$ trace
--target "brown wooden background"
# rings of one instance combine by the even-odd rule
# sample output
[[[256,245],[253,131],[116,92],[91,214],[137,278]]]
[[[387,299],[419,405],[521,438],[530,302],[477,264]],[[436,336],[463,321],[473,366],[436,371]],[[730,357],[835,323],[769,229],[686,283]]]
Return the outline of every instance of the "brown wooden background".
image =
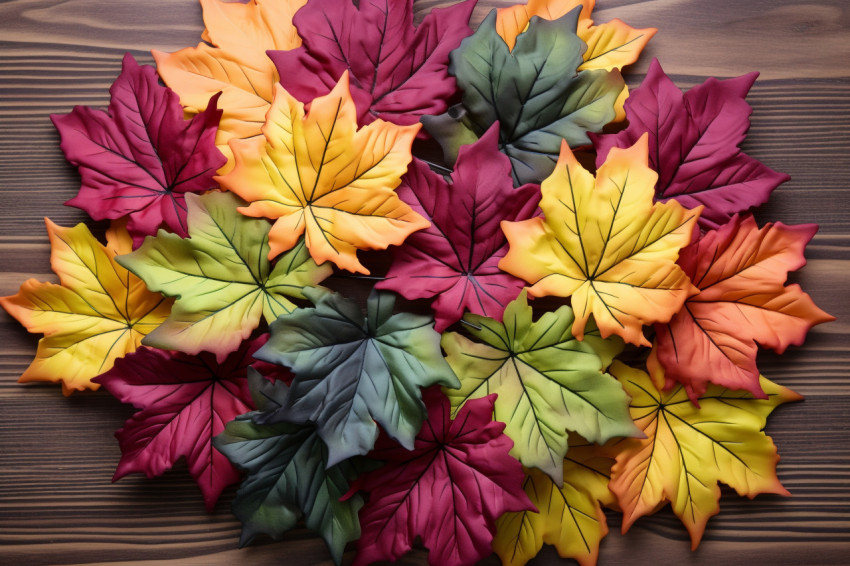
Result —
[[[660,28],[640,62],[629,70],[628,81],[636,85],[654,55],[679,85],[687,88],[709,76],[728,77],[759,69],[762,73],[749,98],[755,112],[745,151],[792,177],[759,212],[759,219],[796,223],[817,222],[821,229],[807,250],[808,265],[792,278],[839,321],[813,329],[805,346],[781,356],[761,355],[760,368],[769,377],[804,394],[806,401],[777,409],[767,427],[783,455],[777,472],[793,497],[763,496],[748,501],[725,489],[720,515],[710,520],[702,546],[691,554],[685,530],[668,508],[638,522],[625,537],[619,533],[619,517],[608,515],[612,533],[602,543],[600,564],[850,564],[850,297],[847,292],[850,256],[850,6],[846,0],[815,1],[803,4],[793,0],[599,0],[594,19],[602,22],[618,17],[634,26]],[[133,411],[102,392],[63,397],[57,385],[17,385],[16,380],[33,356],[37,337],[28,335],[14,320],[0,310],[0,564],[95,564],[120,562],[202,564],[308,564],[331,563],[322,542],[304,529],[293,530],[283,541],[237,550],[239,525],[228,511],[233,490],[226,492],[213,514],[206,515],[200,494],[183,466],[158,479],[130,476],[113,485],[110,478],[121,453],[112,435]],[[43,215],[66,227],[84,220],[84,213],[61,204],[77,193],[79,178],[65,162],[48,113],[66,113],[76,104],[104,107],[125,51],[150,64],[150,48],[171,51],[197,43],[203,23],[196,0],[4,0],[0,5],[0,295],[13,294],[27,277],[51,280]],[[533,564],[565,563],[548,547]],[[425,564],[426,553],[420,549],[399,561],[404,564]],[[476,23],[495,5],[503,0],[479,0]],[[419,13],[441,2],[418,1]]]

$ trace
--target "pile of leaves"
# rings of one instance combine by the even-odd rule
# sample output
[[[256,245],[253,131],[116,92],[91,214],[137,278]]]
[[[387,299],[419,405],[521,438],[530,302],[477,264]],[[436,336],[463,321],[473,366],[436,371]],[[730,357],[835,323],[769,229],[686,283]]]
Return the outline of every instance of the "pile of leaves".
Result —
[[[607,529],[602,505],[622,511],[624,530],[669,501],[697,547],[709,517],[718,512],[719,481],[747,496],[786,492],[776,477],[777,450],[762,430],[771,409],[800,396],[760,375],[755,361],[759,346],[780,352],[802,342],[810,326],[830,320],[797,285],[785,285],[788,272],[804,266],[803,250],[816,226],[757,225],[750,212],[787,178],[740,151],[752,111],[744,99],[757,75],[707,81],[683,94],[653,61],[642,85],[629,94],[619,69],[635,61],[655,30],[592,21],[593,0],[535,0],[490,12],[474,33],[468,24],[475,0],[431,11],[415,26],[411,0],[253,0],[247,3],[201,0],[206,28],[197,47],[155,55],[156,70],[126,56],[106,111],[82,107],[53,118],[67,159],[79,169],[82,187],[67,204],[113,222],[102,245],[83,224],[67,229],[46,221],[59,285],[30,280],[0,304],[31,332],[45,334],[21,381],[60,381],[65,393],[101,387],[140,410],[116,433],[122,452],[115,478],[138,471],[155,477],[184,457],[211,510],[225,487],[241,481],[232,508],[244,525],[241,545],[262,534],[278,538],[301,521],[322,536],[337,563],[350,541],[357,541],[356,565],[399,558],[420,538],[433,565],[471,564],[495,551],[505,564],[525,564],[547,543],[583,564],[593,564]],[[331,290],[347,272],[372,291],[365,305]],[[575,149],[596,153],[595,173],[579,163]],[[388,248],[392,258],[369,262],[369,251]],[[396,293],[412,308],[398,312]]]

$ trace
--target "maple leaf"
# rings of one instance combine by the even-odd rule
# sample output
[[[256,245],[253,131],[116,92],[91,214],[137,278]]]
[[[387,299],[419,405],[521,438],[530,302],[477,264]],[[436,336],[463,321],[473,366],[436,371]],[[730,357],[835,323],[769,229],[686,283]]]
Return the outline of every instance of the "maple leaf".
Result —
[[[709,231],[699,240],[682,251],[678,263],[699,289],[699,294],[689,297],[679,312],[666,324],[656,324],[656,343],[648,366],[658,385],[665,382],[668,388],[680,381],[693,401],[701,395],[709,382],[735,389],[744,389],[761,398],[767,396],[760,388],[756,357],[758,344],[781,353],[791,344],[800,345],[811,326],[835,319],[816,307],[809,296],[797,285],[784,286],[788,273],[805,265],[803,250],[818,229],[816,225],[787,226],[781,223],[771,223],[759,229],[753,217],[742,218],[737,217],[716,231]]]
[[[0,298],[0,305],[32,333],[42,333],[34,360],[20,378],[19,382],[42,381],[61,382],[64,395],[69,395],[76,390],[100,388],[90,380],[112,367],[116,359],[136,349],[144,336],[161,323],[169,314],[171,303],[159,294],[150,292],[140,279],[115,262],[115,255],[131,251],[132,240],[122,224],[114,224],[106,233],[107,246],[100,244],[83,223],[69,229],[61,227],[45,218],[51,249],[51,267],[59,277],[60,285],[30,279],[24,282],[17,294]]]
[[[689,208],[706,206],[698,222],[702,229],[712,229],[724,224],[735,214],[766,202],[772,190],[790,177],[776,172],[738,149],[746,134],[752,108],[743,100],[758,75],[754,73],[723,81],[712,78],[683,94],[666,75],[654,59],[641,86],[633,91],[625,107],[630,126],[619,133],[592,137],[597,151],[597,163],[601,165],[612,147],[628,147],[644,134],[649,134],[650,165],[658,174],[654,197],[660,201],[674,199]]]
[[[131,473],[140,472],[151,478],[160,475],[172,467],[179,458],[185,457],[190,472],[203,493],[207,510],[211,511],[224,488],[240,480],[240,474],[223,455],[213,448],[212,438],[223,431],[225,423],[254,408],[245,375],[253,354],[265,341],[266,336],[242,343],[218,364],[214,354],[202,352],[195,356],[144,347],[117,361],[111,370],[94,379],[120,400],[141,410],[133,415],[116,434],[123,453],[113,479],[117,480]]]
[[[400,247],[393,250],[394,260],[384,280],[376,284],[375,288],[392,290],[409,299],[431,298],[436,320],[436,330],[440,332],[461,318],[465,309],[500,321],[506,304],[516,296],[524,285],[523,281],[500,270],[496,265],[507,251],[507,242],[498,224],[503,220],[519,221],[535,215],[540,195],[538,186],[528,184],[514,190],[511,178],[509,161],[497,148],[498,129],[494,126],[475,144],[461,148],[458,160],[450,182],[432,172],[426,164],[415,159],[397,192],[400,198],[411,205],[414,211],[431,221],[430,228],[412,233]]]
[[[564,142],[556,170],[541,185],[543,195],[540,205],[545,217],[518,222],[502,222],[510,246],[509,253],[499,262],[499,267],[531,283],[529,294],[537,297],[546,295],[571,296],[576,316],[572,332],[580,340],[591,312],[604,338],[614,333],[637,345],[650,345],[642,333],[642,325],[668,321],[679,309],[693,288],[688,278],[675,262],[680,248],[688,244],[700,210],[689,211],[676,202],[653,203],[652,196],[655,174],[647,166],[647,142],[644,136],[631,149],[612,149],[607,161],[598,170],[596,179],[580,165]]]
[[[440,349],[440,335],[434,331],[432,318],[408,313],[392,314],[394,299],[391,294],[373,292],[367,301],[367,316],[363,316],[357,303],[335,294],[306,289],[304,294],[316,304],[316,308],[303,308],[279,317],[271,326],[271,337],[267,345],[257,353],[256,358],[291,368],[295,377],[281,409],[269,418],[269,422],[284,420],[295,423],[316,422],[319,435],[328,447],[328,465],[371,451],[378,434],[377,424],[409,450],[426,414],[419,388],[436,384],[458,386],[457,379],[444,359]]]
[[[189,47],[170,54],[152,50],[158,72],[165,83],[180,96],[180,101],[188,113],[197,113],[206,108],[211,97],[221,91],[219,105],[224,112],[216,136],[216,145],[227,158],[227,165],[220,170],[222,174],[233,167],[233,158],[227,142],[231,139],[244,139],[259,135],[272,99],[273,87],[280,80],[275,67],[266,54],[267,50],[293,49],[300,45],[300,40],[292,23],[292,16],[307,0],[250,0],[246,2],[228,2],[220,0],[200,0],[206,28],[197,47]]]
[[[442,343],[448,362],[460,380],[460,388],[443,390],[452,404],[453,414],[469,400],[497,393],[493,419],[506,423],[505,434],[515,442],[511,454],[525,466],[540,468],[560,486],[563,476],[562,463],[568,448],[567,430],[574,430],[589,440],[602,443],[613,437],[639,434],[628,414],[628,400],[620,384],[602,371],[623,348],[619,339],[602,340],[593,326],[587,329],[582,343],[572,337],[573,312],[568,306],[546,313],[536,323],[532,319],[532,311],[524,292],[506,307],[503,324],[477,315],[467,315],[468,330],[479,342],[474,342],[457,333],[444,333]]]
[[[515,48],[511,51],[496,30],[496,11],[491,12],[473,35],[463,40],[460,47],[452,52],[449,72],[455,76],[463,94],[462,105],[450,108],[447,114],[422,118],[423,125],[442,146],[446,161],[454,164],[460,145],[473,142],[497,121],[500,128],[499,147],[511,160],[514,183],[539,182],[552,172],[563,138],[573,147],[590,144],[587,131],[598,131],[615,117],[614,105],[625,85],[619,71],[599,69],[579,71],[585,44],[575,33],[579,10],[575,10],[554,21],[533,18],[527,31],[518,36]]]
[[[351,459],[328,467],[326,447],[318,436],[314,426],[285,423],[262,424],[256,421],[280,408],[287,394],[287,387],[281,380],[272,384],[256,371],[249,370],[248,379],[250,390],[259,410],[238,417],[226,425],[224,432],[215,438],[214,444],[232,463],[246,474],[233,502],[233,512],[243,524],[240,546],[250,543],[258,534],[267,534],[277,539],[293,527],[302,516],[308,529],[319,533],[325,541],[336,563],[340,562],[345,545],[359,536],[360,528],[357,513],[364,503],[359,494],[340,502],[349,489],[349,482],[361,472],[362,465]]]
[[[626,532],[638,517],[653,513],[668,501],[689,531],[693,550],[698,546],[708,519],[719,511],[720,481],[751,498],[760,493],[788,494],[776,477],[775,467],[779,457],[772,441],[763,431],[767,416],[779,404],[802,399],[799,395],[762,377],[761,386],[767,394],[767,399],[755,399],[748,392],[736,391],[712,385],[699,400],[699,408],[691,403],[682,386],[678,385],[668,392],[657,391],[647,373],[625,366],[616,360],[609,371],[619,379],[632,399],[630,411],[635,422],[646,435],[645,439],[629,438],[615,444],[616,460],[611,472],[610,488],[617,497],[623,516],[622,531]]]
[[[560,556],[564,558],[573,558],[583,566],[593,566],[597,561],[600,540],[608,534],[606,518],[599,503],[610,505],[616,500],[608,488],[612,460],[602,455],[599,447],[571,437],[570,451],[564,463],[563,486],[559,487],[550,477],[535,469],[528,470],[523,485],[523,489],[539,512],[524,511],[516,513],[506,513],[497,522],[497,531],[493,544],[493,549],[505,565],[522,566],[537,555],[544,543],[554,545]]]
[[[295,50],[270,52],[286,90],[296,98],[306,103],[331,91],[346,70],[351,75],[351,95],[356,105],[358,124],[365,125],[379,119],[402,125],[417,124],[421,115],[438,114],[446,110],[448,100],[456,94],[456,83],[448,73],[449,52],[456,48],[462,39],[472,33],[468,22],[476,0],[470,0],[430,11],[418,26],[413,26],[413,0],[361,0],[356,4],[350,0],[312,0],[295,15],[294,22],[303,39],[303,45]]]
[[[349,94],[347,71],[328,95],[313,100],[309,114],[305,115],[303,105],[278,86],[261,138],[234,141],[232,147],[236,156],[236,166],[229,174],[218,179],[223,186],[244,198],[250,205],[239,209],[243,214],[276,219],[269,235],[269,259],[293,247],[303,232],[311,255],[320,264],[329,260],[344,269],[369,274],[356,258],[356,249],[383,249],[392,244],[399,245],[411,232],[428,226],[428,222],[409,208],[394,192],[411,159],[410,148],[419,126],[398,126],[379,120],[357,130],[354,104]]]
[[[216,353],[220,361],[257,327],[262,316],[268,322],[296,308],[289,298],[303,298],[302,288],[317,284],[331,273],[330,265],[318,266],[310,258],[302,242],[272,265],[267,258],[270,225],[264,220],[247,218],[237,212],[238,198],[230,193],[210,193],[202,196],[187,195],[189,235],[187,239],[161,231],[155,238],[148,238],[138,250],[118,258],[118,262],[143,279],[149,288],[177,298],[169,318],[146,337],[144,343],[157,348],[178,350],[194,354],[204,350]]]
[[[494,396],[472,400],[462,408],[455,419],[451,420],[449,402],[435,387],[422,392],[428,411],[428,419],[416,439],[413,451],[382,441],[372,455],[386,464],[382,467],[355,480],[351,492],[361,489],[369,492],[369,500],[359,513],[362,531],[354,564],[360,565],[382,560],[394,560],[411,549],[415,536],[430,550],[429,564],[450,566],[474,563],[489,554],[497,517],[506,512],[533,509],[521,486],[523,476],[520,464],[508,455],[512,442],[502,432],[504,424],[491,421]]]
[[[162,225],[181,235],[186,236],[185,192],[201,192],[218,187],[212,177],[225,159],[214,146],[213,141],[221,112],[216,109],[216,99],[212,99],[207,109],[188,121],[183,119],[183,111],[174,93],[158,84],[156,74],[152,67],[138,65],[130,54],[125,54],[121,73],[110,89],[111,99],[108,112],[79,106],[67,115],[52,115],[51,119],[61,135],[61,147],[68,161],[78,168],[83,182],[78,195],[66,203],[84,210],[95,220],[116,219],[129,215],[127,227],[136,245]]]

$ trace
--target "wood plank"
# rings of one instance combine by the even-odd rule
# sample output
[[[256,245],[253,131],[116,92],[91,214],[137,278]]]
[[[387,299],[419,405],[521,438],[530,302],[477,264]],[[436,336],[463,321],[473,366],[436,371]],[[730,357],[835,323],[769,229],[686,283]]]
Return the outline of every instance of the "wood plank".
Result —
[[[762,73],[748,100],[753,105],[752,130],[742,149],[791,177],[757,213],[761,222],[817,223],[822,227],[807,251],[808,265],[792,278],[839,321],[813,329],[804,346],[781,355],[762,353],[758,365],[767,376],[804,394],[807,400],[779,408],[767,424],[782,456],[777,472],[793,497],[760,496],[750,501],[725,488],[719,515],[710,520],[702,546],[691,554],[685,530],[668,508],[638,521],[627,535],[619,535],[619,515],[608,513],[612,533],[603,541],[600,564],[846,564],[850,553],[850,318],[846,287],[850,264],[850,90],[850,13],[844,0],[800,4],[789,0],[686,2],[679,0],[600,0],[595,15],[598,22],[618,17],[636,27],[660,27],[640,62],[627,74],[630,85],[637,85],[654,55],[678,84],[686,89],[710,76],[730,77],[757,69]],[[134,475],[113,484],[110,479],[121,453],[112,435],[134,411],[101,392],[63,398],[56,386],[14,382],[32,358],[37,340],[0,311],[0,564],[104,564],[130,560],[139,564],[278,564],[331,564],[322,541],[304,529],[295,529],[278,542],[265,541],[248,549],[237,549],[239,524],[227,510],[235,489],[228,490],[212,514],[205,514],[200,494],[183,465],[157,479]],[[151,64],[150,48],[171,51],[197,43],[202,25],[195,0],[150,0],[144,3],[85,0],[12,0],[0,3],[0,269],[0,294],[12,294],[27,277],[53,281],[42,217],[48,216],[63,226],[86,220],[85,214],[61,204],[76,194],[80,178],[64,159],[48,114],[66,113],[76,104],[104,107],[125,50]],[[491,7],[512,2],[481,0],[473,18],[479,22]],[[398,561],[402,564],[425,564],[427,553],[420,549]],[[563,563],[550,547],[531,564]],[[447,1],[417,1],[418,17]]]

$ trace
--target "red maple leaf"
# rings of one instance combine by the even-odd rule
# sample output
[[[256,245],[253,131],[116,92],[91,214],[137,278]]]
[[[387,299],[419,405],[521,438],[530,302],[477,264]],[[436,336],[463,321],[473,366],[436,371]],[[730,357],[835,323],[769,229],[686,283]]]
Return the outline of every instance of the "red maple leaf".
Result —
[[[473,32],[467,24],[476,0],[468,0],[449,7],[433,9],[418,26],[413,26],[413,0],[360,0],[358,7],[350,0],[311,0],[295,14],[293,21],[303,41],[302,47],[287,51],[268,51],[269,56],[275,63],[284,88],[292,95],[305,103],[326,94],[335,86],[346,69],[350,70],[350,90],[358,111],[358,124],[365,125],[378,118],[401,125],[416,124],[422,115],[440,114],[448,108],[448,101],[457,91],[455,80],[448,73],[449,53],[459,45],[462,39]]]
[[[145,347],[116,361],[112,369],[92,381],[101,384],[118,399],[141,410],[132,416],[116,434],[123,453],[113,480],[119,479],[130,473],[141,472],[151,478],[171,468],[180,457],[185,457],[190,471],[203,493],[207,509],[211,511],[224,487],[240,480],[240,474],[225,457],[213,447],[211,439],[223,431],[226,423],[254,408],[247,382],[247,367],[253,360],[253,353],[268,339],[265,335],[251,341],[245,341],[221,363],[217,363],[215,354],[203,352],[196,356]]]
[[[417,212],[431,221],[431,227],[412,233],[399,248],[394,249],[394,261],[385,280],[378,283],[376,288],[393,290],[409,299],[434,298],[435,328],[439,333],[461,318],[466,310],[501,321],[506,304],[517,297],[525,282],[499,269],[498,264],[508,251],[508,245],[499,223],[504,220],[515,221],[525,220],[535,215],[540,197],[539,187],[530,183],[514,189],[510,162],[506,156],[498,151],[498,126],[493,126],[475,143],[461,148],[450,183],[441,176],[433,173],[425,163],[414,159],[396,193]]]
[[[353,485],[351,492],[361,489],[370,492],[369,501],[360,511],[361,533],[355,565],[366,564],[381,560],[395,560],[410,549],[417,535],[430,550],[429,563],[447,566],[473,563],[490,554],[496,519],[507,511],[536,510],[521,487],[524,477],[520,463],[508,455],[513,443],[503,432],[505,424],[491,421],[495,395],[468,401],[452,421],[449,401],[436,387],[422,392],[429,416],[415,441],[414,449],[409,451],[382,436],[370,456],[385,462],[384,466],[359,478]]]
[[[159,83],[154,67],[138,65],[131,55],[124,56],[122,72],[110,89],[111,99],[108,112],[80,106],[75,107],[69,114],[50,116],[61,137],[61,147],[68,161],[78,167],[82,180],[79,195],[65,203],[85,210],[94,220],[115,219],[129,215],[127,227],[137,247],[146,235],[153,235],[161,225],[183,237],[187,237],[184,193],[205,191],[217,187],[212,175],[227,161],[213,143],[221,113],[216,107],[217,95],[211,99],[207,109],[188,120],[184,120],[182,107],[176,94]]]

